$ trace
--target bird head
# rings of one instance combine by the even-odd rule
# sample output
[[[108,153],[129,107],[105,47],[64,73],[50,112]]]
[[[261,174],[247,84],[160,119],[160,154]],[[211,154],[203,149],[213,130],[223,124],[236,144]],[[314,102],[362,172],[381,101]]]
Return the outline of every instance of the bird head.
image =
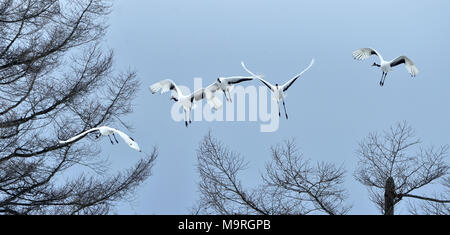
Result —
[[[278,87],[278,83],[274,84],[277,86],[275,87]]]
[[[373,66],[380,67],[380,65],[374,62],[372,65]]]
[[[176,101],[174,102],[178,102],[178,99],[174,96],[172,95],[170,99]]]
[[[219,76],[217,79],[217,82],[221,83],[221,80]]]

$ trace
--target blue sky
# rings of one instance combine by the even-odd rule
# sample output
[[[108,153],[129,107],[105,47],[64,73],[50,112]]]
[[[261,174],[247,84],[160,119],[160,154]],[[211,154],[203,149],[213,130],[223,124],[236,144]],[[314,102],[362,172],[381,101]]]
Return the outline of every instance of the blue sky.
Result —
[[[138,0],[119,0],[114,2],[114,9],[109,19],[110,28],[105,41],[105,45],[115,50],[115,65],[118,70],[135,69],[142,86],[135,103],[134,113],[123,119],[135,127],[130,134],[146,150],[157,144],[160,155],[153,169],[153,174],[137,192],[132,203],[119,203],[117,214],[186,214],[198,198],[197,184],[199,180],[196,168],[196,149],[203,136],[209,131],[251,163],[242,177],[244,185],[251,187],[258,184],[266,162],[270,160],[270,146],[294,137],[304,155],[314,161],[326,161],[344,165],[347,170],[346,188],[349,194],[348,203],[353,204],[352,214],[375,214],[379,212],[368,198],[366,188],[354,180],[353,175],[357,160],[356,150],[359,142],[372,131],[382,131],[399,121],[407,120],[426,146],[450,144],[450,110],[448,106],[450,81],[447,69],[449,64],[450,18],[448,12],[450,1],[359,1],[272,1],[250,0],[243,1],[173,0],[148,1]],[[180,84],[193,88],[193,78],[202,76],[204,83],[213,82],[218,76],[247,75],[240,65],[242,60],[255,72],[263,74],[268,81],[283,83],[306,67],[313,57],[317,63],[289,89],[286,101],[289,120],[281,119],[278,131],[271,133],[260,133],[258,122],[195,122],[187,129],[182,122],[175,122],[171,119],[169,95],[152,95],[147,88],[152,83],[169,78]],[[374,47],[388,60],[405,54],[416,63],[421,73],[413,80],[401,65],[388,75],[383,88],[378,85],[381,74],[380,69],[369,66],[375,61],[375,57],[361,62],[353,60],[351,53],[360,47]],[[135,163],[140,156],[130,149],[119,145],[112,147],[105,141],[102,155],[109,157],[112,171],[123,169]],[[247,85],[262,85],[255,80]],[[400,212],[407,210],[401,207]]]

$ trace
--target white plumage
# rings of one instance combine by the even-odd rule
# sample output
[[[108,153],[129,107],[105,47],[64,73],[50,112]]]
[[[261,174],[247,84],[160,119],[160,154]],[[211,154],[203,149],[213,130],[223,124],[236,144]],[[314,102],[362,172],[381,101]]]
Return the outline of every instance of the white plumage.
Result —
[[[220,90],[224,93],[226,100],[230,102],[232,101],[230,93],[230,91],[233,87],[234,84],[240,83],[245,81],[249,81],[253,80],[254,77],[244,76],[233,76],[229,77],[218,77],[216,81],[205,89],[212,91]]]
[[[130,137],[121,131],[118,130],[107,126],[103,126],[99,127],[96,127],[83,132],[67,140],[63,141],[59,141],[60,144],[69,144],[74,142],[82,138],[88,134],[89,133],[94,132],[98,132],[98,133],[95,138],[99,138],[101,136],[108,136],[110,140],[111,144],[114,144],[110,136],[112,135],[117,143],[118,143],[117,138],[116,140],[115,133],[116,133],[123,139],[128,146],[140,152],[141,152],[141,150],[138,144]]]
[[[286,110],[284,98],[286,97],[286,93],[285,93],[292,84],[305,72],[314,64],[314,59],[313,59],[308,67],[281,86],[278,85],[278,82],[275,86],[265,80],[260,76],[255,74],[248,69],[245,65],[244,62],[241,62],[242,67],[250,74],[254,77],[256,77],[264,84],[270,89],[273,95],[272,98],[273,98],[278,102],[279,116],[281,115],[279,102],[282,101],[286,117],[288,120],[288,116]]]
[[[411,76],[411,77],[415,77],[419,72],[418,68],[415,65],[408,57],[404,56],[400,56],[390,61],[385,61],[381,55],[381,54],[376,51],[375,49],[369,48],[362,48],[357,50],[352,53],[354,59],[359,60],[363,60],[368,58],[373,55],[377,55],[379,57],[380,63],[380,64],[373,63],[372,67],[373,66],[379,67],[382,71],[382,76],[380,82],[380,86],[383,86],[388,72],[392,71],[394,67],[401,64],[405,64],[405,67],[408,72]]]
[[[174,82],[170,79],[166,79],[156,83],[150,86],[150,91],[154,94],[159,91],[161,94],[166,92],[170,90],[177,92],[177,97],[171,95],[171,99],[179,103],[183,108],[185,115],[185,125],[188,126],[188,124],[192,122],[191,119],[191,110],[195,107],[194,102],[202,99],[207,98],[210,103],[214,105],[213,107],[217,109],[221,107],[222,105],[220,101],[213,95],[207,93],[209,92],[205,92],[205,88],[202,88],[188,95],[184,95]]]
[[[160,91],[160,94],[162,94],[169,91],[170,90],[175,90],[178,96],[182,96],[182,92],[181,91],[173,81],[169,79],[168,79],[155,83],[149,87],[151,91],[153,95],[154,94],[159,91]]]
[[[214,83],[204,89],[205,96],[208,104],[216,110],[220,109],[223,105],[221,100],[215,95],[215,93],[218,89],[218,86]]]

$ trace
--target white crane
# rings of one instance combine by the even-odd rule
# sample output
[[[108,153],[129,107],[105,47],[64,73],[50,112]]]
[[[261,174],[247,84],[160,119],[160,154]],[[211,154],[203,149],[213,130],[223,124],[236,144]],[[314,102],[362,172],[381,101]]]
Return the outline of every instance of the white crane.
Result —
[[[59,141],[60,144],[69,144],[74,142],[82,138],[88,134],[92,132],[97,132],[96,136],[94,137],[98,138],[101,136],[108,136],[111,143],[111,144],[115,144],[114,143],[110,136],[112,135],[113,136],[116,143],[118,143],[118,141],[115,136],[116,132],[128,145],[130,147],[140,152],[141,152],[139,145],[134,141],[135,140],[121,131],[117,130],[117,129],[106,126],[102,126],[100,127],[96,127],[83,132],[67,140],[63,141]]]
[[[207,89],[214,90],[221,90],[224,94],[227,101],[232,102],[230,91],[233,87],[234,84],[240,83],[245,81],[249,81],[253,80],[254,77],[244,76],[233,76],[229,77],[221,77],[217,78],[216,82],[210,85]]]
[[[411,76],[411,77],[415,77],[419,72],[418,68],[415,65],[412,60],[405,56],[400,56],[393,60],[389,61],[385,61],[381,55],[381,54],[376,51],[375,49],[369,48],[362,48],[357,50],[352,53],[353,57],[358,60],[363,60],[371,56],[372,55],[376,55],[378,56],[380,60],[380,64],[378,64],[374,62],[372,65],[373,66],[379,67],[382,71],[382,76],[380,82],[380,86],[383,86],[388,72],[393,71],[393,67],[394,67],[401,64],[405,64],[405,67],[408,72]]]
[[[177,97],[171,95],[171,99],[180,104],[183,108],[185,115],[185,122],[186,128],[191,122],[191,111],[194,107],[194,100],[197,101],[207,97],[209,103],[214,105],[212,106],[217,109],[221,107],[221,103],[218,98],[210,94],[214,91],[209,92],[205,92],[204,88],[198,90],[188,95],[184,95],[174,82],[170,79],[166,79],[156,83],[150,86],[150,91],[154,94],[159,91],[161,94],[166,92],[170,90],[177,92]]]
[[[296,75],[282,86],[279,86],[276,82],[275,86],[266,81],[259,76],[250,71],[245,65],[244,62],[241,62],[242,67],[249,73],[253,76],[256,77],[264,84],[270,89],[273,95],[272,97],[276,100],[278,104],[279,116],[281,115],[280,108],[280,101],[282,101],[286,117],[286,119],[288,119],[288,115],[286,111],[285,103],[284,98],[286,97],[286,93],[285,93],[292,84],[305,72],[314,64],[314,60],[313,58],[309,66],[300,73]]]

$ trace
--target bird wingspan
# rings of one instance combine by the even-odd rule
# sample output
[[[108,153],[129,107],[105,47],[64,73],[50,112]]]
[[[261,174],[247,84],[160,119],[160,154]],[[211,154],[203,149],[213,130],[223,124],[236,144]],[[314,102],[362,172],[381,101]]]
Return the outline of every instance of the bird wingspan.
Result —
[[[282,86],[283,91],[286,91],[297,79],[313,65],[315,60],[313,59],[312,58],[310,65],[305,69],[303,71],[296,75]]]
[[[241,64],[244,69],[245,70],[254,77],[258,78],[261,82],[267,86],[270,90],[274,91],[275,89],[273,85],[263,79],[262,78],[261,76],[257,75],[252,72],[245,66],[244,62],[241,62]]]
[[[381,60],[383,60],[382,57],[375,49],[371,48],[362,48],[353,52],[352,54],[354,58],[355,59],[359,60],[363,60],[367,58],[368,58],[373,55],[377,55],[380,59]]]
[[[173,81],[169,79],[167,79],[156,83],[150,86],[150,90],[152,93],[153,94],[159,91],[160,91],[161,94],[166,92],[170,90],[172,90],[176,92],[178,96],[182,96],[182,95],[181,91]]]
[[[89,133],[100,129],[97,127],[94,128],[90,129],[83,132],[67,140],[63,141],[59,141],[60,145],[61,144],[71,143],[76,141],[82,138],[88,134]]]
[[[415,76],[419,73],[419,71],[417,67],[415,65],[412,60],[405,56],[400,56],[390,62],[391,67],[394,67],[401,64],[405,64],[405,67],[409,74],[414,77]]]

